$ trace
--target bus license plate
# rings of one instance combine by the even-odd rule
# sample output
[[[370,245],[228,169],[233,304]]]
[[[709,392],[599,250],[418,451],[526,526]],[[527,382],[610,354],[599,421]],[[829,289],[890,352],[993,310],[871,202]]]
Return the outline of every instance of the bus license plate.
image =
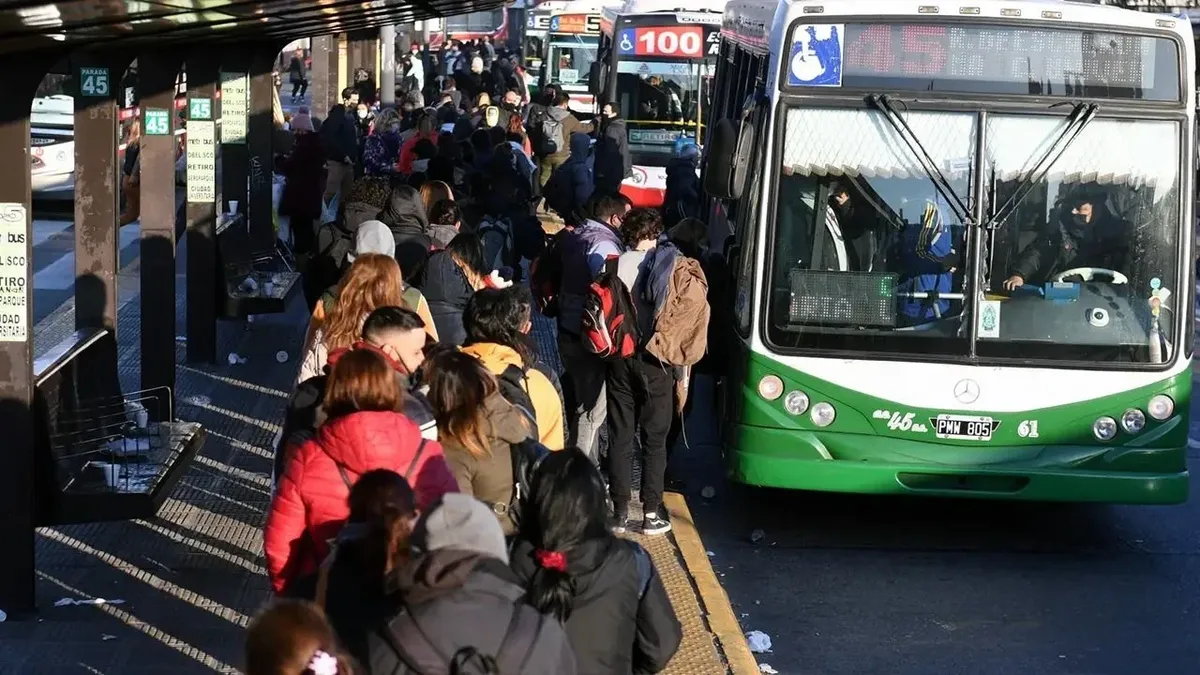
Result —
[[[999,426],[999,422],[990,417],[980,416],[967,416],[943,414],[938,416],[933,420],[936,437],[943,439],[990,441],[994,430]]]

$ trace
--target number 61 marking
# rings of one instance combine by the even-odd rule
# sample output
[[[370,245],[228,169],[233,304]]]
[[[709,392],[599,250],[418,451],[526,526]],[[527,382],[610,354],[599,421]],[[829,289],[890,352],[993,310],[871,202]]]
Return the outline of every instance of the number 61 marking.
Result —
[[[1023,438],[1039,438],[1038,424],[1038,420],[1024,420],[1019,423],[1017,431],[1018,435]]]

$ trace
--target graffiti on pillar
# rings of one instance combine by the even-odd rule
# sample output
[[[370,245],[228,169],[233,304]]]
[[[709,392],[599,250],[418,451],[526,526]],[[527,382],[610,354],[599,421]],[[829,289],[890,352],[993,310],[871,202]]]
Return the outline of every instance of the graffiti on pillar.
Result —
[[[249,185],[249,194],[253,195],[259,190],[263,189],[267,184],[268,180],[261,161],[258,156],[252,156],[250,160]]]

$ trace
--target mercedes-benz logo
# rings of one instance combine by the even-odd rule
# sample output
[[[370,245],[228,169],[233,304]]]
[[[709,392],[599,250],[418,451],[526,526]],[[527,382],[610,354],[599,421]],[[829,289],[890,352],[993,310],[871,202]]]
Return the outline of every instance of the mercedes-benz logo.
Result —
[[[966,404],[974,403],[979,398],[980,390],[978,383],[971,379],[962,379],[954,386],[954,395],[959,402]]]

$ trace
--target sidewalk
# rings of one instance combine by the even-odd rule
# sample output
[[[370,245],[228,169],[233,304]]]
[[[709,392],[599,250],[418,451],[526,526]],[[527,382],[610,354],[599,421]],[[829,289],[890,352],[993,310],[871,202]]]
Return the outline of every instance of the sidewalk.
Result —
[[[246,364],[197,367],[183,365],[183,344],[177,346],[176,418],[203,423],[208,432],[207,443],[155,520],[44,528],[37,533],[39,614],[34,618],[0,624],[0,672],[49,674],[89,672],[130,674],[238,673],[245,625],[270,599],[264,567],[261,529],[270,500],[271,439],[278,430],[296,368],[305,318],[299,298],[285,315],[259,317],[255,324],[221,326],[220,359],[232,351],[248,359]],[[666,672],[709,675],[758,673],[681,497],[667,498],[676,530],[672,535],[642,540],[652,555],[685,630],[684,645]],[[121,300],[126,302],[119,320],[120,370],[126,389],[137,386],[138,312],[136,272],[122,271]],[[182,326],[186,290],[182,249],[177,268],[178,323]],[[552,328],[542,320],[538,328],[538,342],[553,345]],[[56,600],[105,599],[101,604],[56,606]],[[279,365],[274,354],[283,348],[291,358]],[[51,316],[44,330],[54,331],[60,317]]]

